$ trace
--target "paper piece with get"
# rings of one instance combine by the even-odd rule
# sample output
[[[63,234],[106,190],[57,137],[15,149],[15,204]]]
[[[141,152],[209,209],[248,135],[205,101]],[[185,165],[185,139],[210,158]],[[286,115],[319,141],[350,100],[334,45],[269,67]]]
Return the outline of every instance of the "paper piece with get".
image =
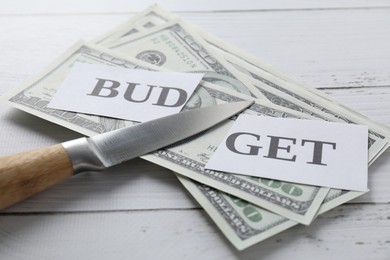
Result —
[[[212,155],[205,168],[208,169],[298,183],[349,190],[367,191],[368,147],[368,127],[366,126],[311,120],[273,118],[250,115],[240,115],[221,144],[217,148],[216,152]]]

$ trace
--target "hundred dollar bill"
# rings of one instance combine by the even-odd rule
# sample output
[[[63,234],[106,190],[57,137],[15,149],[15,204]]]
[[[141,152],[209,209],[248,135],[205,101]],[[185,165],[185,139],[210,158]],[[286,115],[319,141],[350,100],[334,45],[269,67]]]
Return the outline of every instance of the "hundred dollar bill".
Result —
[[[130,57],[134,57],[143,61],[172,70],[186,72],[201,72],[205,74],[203,80],[212,83],[229,88],[246,95],[255,96],[254,92],[259,91],[252,87],[242,79],[237,76],[238,73],[235,68],[206,47],[206,43],[178,20],[174,20],[163,25],[155,27],[142,33],[131,36],[124,37],[109,46],[111,50]]]
[[[184,186],[211,218],[226,237],[238,250],[242,250],[262,241],[296,225],[300,223],[291,220],[285,217],[268,211],[251,203],[208,186],[189,179],[178,174],[176,174],[177,177]],[[342,198],[348,201],[361,195],[363,192],[351,192],[331,189],[326,199],[322,205],[317,215],[322,214],[338,205],[333,198]],[[277,180],[275,183],[281,184]]]
[[[194,181],[182,176],[177,175],[178,179],[202,207],[222,232],[228,239],[238,250],[242,250],[277,234],[297,224],[298,223],[276,214],[265,210],[259,207],[241,199],[212,188],[211,187]]]
[[[268,180],[205,170],[204,166],[233,122],[231,120],[193,140],[171,148],[159,151],[151,155],[144,156],[143,158],[215,188],[219,189],[289,218],[308,225],[315,215],[329,189],[311,186],[288,183],[284,183],[280,186],[275,186]],[[49,102],[71,67],[75,62],[94,63],[99,63],[133,69],[160,69],[150,67],[146,64],[134,59],[121,57],[105,49],[83,43],[78,43],[35,78],[2,97],[11,105],[30,113],[61,125],[89,136],[127,126],[136,124],[135,122],[82,114],[46,108]],[[210,85],[199,87],[184,109],[189,109],[221,103],[238,101],[253,98],[233,92],[227,89]],[[273,105],[264,105],[258,102],[245,112],[264,116],[301,118],[308,118],[301,114],[287,109],[282,109]]]

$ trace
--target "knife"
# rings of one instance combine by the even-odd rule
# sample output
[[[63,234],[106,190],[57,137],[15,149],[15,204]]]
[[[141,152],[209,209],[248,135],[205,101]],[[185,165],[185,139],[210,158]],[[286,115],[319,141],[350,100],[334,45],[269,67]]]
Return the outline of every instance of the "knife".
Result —
[[[89,171],[100,171],[123,162],[154,151],[165,147],[204,131],[237,114],[253,104],[253,101],[241,101],[238,102],[200,108],[160,118],[133,126],[116,130],[87,138],[81,138],[55,145],[0,158],[0,210],[10,206],[78,173]]]

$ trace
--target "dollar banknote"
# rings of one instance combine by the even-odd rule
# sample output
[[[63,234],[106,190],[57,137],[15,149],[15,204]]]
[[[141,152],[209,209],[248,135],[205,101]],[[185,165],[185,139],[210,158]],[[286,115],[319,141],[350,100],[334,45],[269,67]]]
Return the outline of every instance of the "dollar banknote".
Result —
[[[189,179],[177,174],[178,179],[208,214],[221,231],[238,250],[242,250],[246,248],[262,241],[298,224],[298,223],[287,218],[268,211],[241,199],[225,193],[211,187]]]

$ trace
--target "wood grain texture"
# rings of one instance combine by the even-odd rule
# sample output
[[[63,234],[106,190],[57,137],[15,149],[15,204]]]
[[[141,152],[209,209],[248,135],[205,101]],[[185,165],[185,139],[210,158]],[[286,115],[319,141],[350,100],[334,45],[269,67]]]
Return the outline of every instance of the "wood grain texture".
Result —
[[[300,9],[309,11],[315,9],[344,9],[363,8],[367,9],[372,8],[385,8],[390,6],[389,2],[385,0],[372,0],[368,1],[362,0],[346,0],[342,1],[334,0],[323,1],[319,0],[293,0],[280,0],[276,2],[271,0],[256,1],[252,0],[245,0],[237,1],[227,0],[222,3],[218,0],[205,0],[189,1],[167,0],[147,0],[139,1],[117,0],[86,0],[82,1],[73,0],[61,1],[35,0],[35,2],[19,0],[3,0],[0,14],[51,14],[56,13],[60,14],[73,13],[80,13],[84,14],[97,13],[123,13],[138,12],[150,5],[157,3],[172,11],[179,12],[187,11],[195,12],[232,11],[251,11],[255,10],[259,11],[292,10]]]
[[[298,226],[269,239],[242,252],[237,252],[185,191],[169,171],[144,161],[137,160],[103,173],[92,173],[76,176],[2,212],[0,216],[0,251],[3,259],[181,259],[388,259],[390,252],[390,154],[388,150],[369,170],[369,193],[320,217],[310,227]],[[340,101],[377,121],[390,125],[390,58],[388,50],[390,43],[389,24],[390,11],[388,1],[288,1],[218,1],[194,2],[169,0],[160,2],[164,8],[179,12],[180,16],[207,31],[274,65],[274,67],[307,84],[322,89]],[[0,95],[34,75],[80,38],[91,39],[119,24],[147,5],[147,1],[58,1],[54,2],[43,0],[21,2],[12,0],[0,2],[0,46],[3,54],[0,63]],[[0,156],[61,142],[79,137],[77,133],[0,104]]]
[[[144,259],[254,259],[269,259],[273,260],[288,259],[316,259],[320,260],[337,259],[363,259],[386,260],[390,254],[390,239],[388,231],[390,208],[385,205],[345,205],[321,216],[310,226],[297,226],[241,252],[235,251],[202,210],[163,210],[116,212],[106,212],[59,214],[21,214],[0,216],[0,246],[3,259]]]
[[[21,153],[0,158],[0,188],[1,192],[0,201],[0,209],[3,209],[46,189],[47,188],[73,175],[73,171],[72,164],[65,150],[61,144],[60,144],[35,150]]]
[[[188,13],[181,16],[208,32],[213,34],[272,65],[276,69],[310,86],[317,88],[384,86],[390,86],[390,77],[386,68],[390,65],[390,54],[387,50],[390,43],[389,35],[390,31],[389,9],[314,10],[309,11],[295,10],[280,12],[249,12],[244,15],[240,12],[215,14],[211,13],[192,14]],[[224,28],[241,28],[233,32]]]

